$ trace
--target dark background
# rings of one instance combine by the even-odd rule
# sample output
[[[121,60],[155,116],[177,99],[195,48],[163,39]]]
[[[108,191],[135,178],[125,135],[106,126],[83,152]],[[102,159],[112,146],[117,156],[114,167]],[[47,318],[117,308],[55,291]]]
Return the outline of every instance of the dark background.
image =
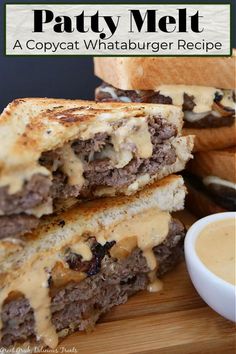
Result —
[[[93,76],[93,67],[92,58],[88,57],[24,57],[6,57],[3,53],[3,44],[4,32],[2,28],[0,39],[0,111],[11,101],[16,98],[25,97],[55,97],[72,98],[93,99],[94,93],[94,88],[101,82]],[[1,1],[0,14],[0,23],[4,24],[4,3],[8,3],[12,2],[17,3],[24,2],[29,4],[33,2],[42,3],[66,3],[66,0],[47,1],[43,0],[31,1],[23,0]],[[229,3],[233,3],[233,13],[235,13],[235,0],[228,1],[212,0],[199,1],[183,0],[183,3]],[[120,1],[94,0],[94,3],[118,3]],[[134,1],[125,0],[122,2],[131,3],[145,3],[145,1],[132,0]],[[177,3],[182,1],[168,0],[167,3]],[[79,3],[79,1],[70,0],[69,2]],[[158,1],[152,1],[152,3],[158,3]],[[236,46],[234,37],[234,47]],[[85,0],[80,2],[86,2]]]

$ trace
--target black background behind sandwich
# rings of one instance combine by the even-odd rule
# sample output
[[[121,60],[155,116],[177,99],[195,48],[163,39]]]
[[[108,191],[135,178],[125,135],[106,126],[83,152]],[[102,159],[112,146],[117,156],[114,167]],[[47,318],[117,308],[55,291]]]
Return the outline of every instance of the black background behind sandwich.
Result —
[[[11,101],[16,98],[25,97],[53,97],[70,98],[93,99],[94,95],[94,89],[101,82],[93,74],[93,65],[91,57],[10,57],[4,56],[4,49],[3,45],[4,37],[3,27],[0,36],[0,112]],[[0,18],[1,26],[4,22],[4,3],[17,3],[24,2],[29,4],[33,2],[42,3],[48,2],[50,4],[67,2],[61,0],[51,1],[39,0],[35,1],[19,0],[13,1],[0,1]],[[208,1],[197,1],[183,0],[183,3],[189,4],[194,3],[231,3],[233,6],[233,14],[235,14],[235,0],[227,1],[214,0]],[[94,0],[93,3],[119,3],[119,1],[105,0],[98,1]],[[125,3],[146,3],[143,0],[139,1],[138,0],[130,1],[126,0]],[[179,3],[182,1],[168,0],[167,3]],[[79,1],[70,0],[71,3],[79,3]],[[234,37],[233,45],[236,46]],[[151,2],[158,4],[158,1]]]

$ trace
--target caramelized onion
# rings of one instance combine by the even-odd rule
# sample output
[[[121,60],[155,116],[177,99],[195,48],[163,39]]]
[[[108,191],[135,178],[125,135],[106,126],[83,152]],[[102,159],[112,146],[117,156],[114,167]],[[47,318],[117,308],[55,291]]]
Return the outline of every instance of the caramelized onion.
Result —
[[[67,284],[72,281],[76,282],[77,283],[83,280],[86,276],[86,274],[85,273],[72,270],[70,268],[66,268],[62,263],[57,262],[53,269],[51,274],[53,287],[59,288]]]

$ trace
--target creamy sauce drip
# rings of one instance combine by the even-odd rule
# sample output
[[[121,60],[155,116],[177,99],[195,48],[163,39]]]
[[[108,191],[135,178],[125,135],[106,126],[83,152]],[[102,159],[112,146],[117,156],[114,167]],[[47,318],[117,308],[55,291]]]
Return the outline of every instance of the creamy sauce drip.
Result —
[[[155,281],[149,283],[148,287],[147,288],[148,291],[151,292],[161,292],[159,291],[163,290],[163,283],[160,279],[156,279]]]
[[[204,228],[199,235],[196,242],[196,251],[199,257],[209,270],[214,273],[225,281],[234,285],[236,284],[235,264],[236,242],[236,219],[231,218],[231,219],[222,220],[213,222]]]
[[[155,270],[149,273],[149,281],[150,281],[148,285],[147,290],[150,292],[158,292],[162,290],[163,290],[163,282],[159,279],[157,278],[156,274],[156,270]]]
[[[84,171],[83,164],[80,158],[75,154],[73,150],[69,144],[63,146],[62,151],[63,168],[62,168],[64,172],[68,177],[68,181],[70,185],[78,185],[82,187],[84,183],[84,179],[83,174]]]
[[[55,263],[55,258],[50,255],[49,259],[39,259],[27,272],[23,273],[0,292],[0,311],[10,292],[21,292],[29,301],[30,305],[34,311],[35,327],[35,332],[38,340],[42,340],[45,344],[51,348],[55,348],[58,343],[58,337],[54,326],[51,321],[51,312],[50,308],[51,304],[51,300],[49,294],[48,280],[50,275],[49,271]],[[0,331],[3,325],[0,318]]]

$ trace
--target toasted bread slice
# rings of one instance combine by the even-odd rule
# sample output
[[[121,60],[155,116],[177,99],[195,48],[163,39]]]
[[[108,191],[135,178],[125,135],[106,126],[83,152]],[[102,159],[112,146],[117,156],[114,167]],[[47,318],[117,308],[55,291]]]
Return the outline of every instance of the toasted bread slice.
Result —
[[[235,55],[236,51],[234,49],[232,57],[97,57],[94,59],[95,75],[115,87],[125,90],[153,90],[160,85],[171,85],[175,84],[207,86],[232,89],[235,85],[235,78],[233,74],[235,71]]]

